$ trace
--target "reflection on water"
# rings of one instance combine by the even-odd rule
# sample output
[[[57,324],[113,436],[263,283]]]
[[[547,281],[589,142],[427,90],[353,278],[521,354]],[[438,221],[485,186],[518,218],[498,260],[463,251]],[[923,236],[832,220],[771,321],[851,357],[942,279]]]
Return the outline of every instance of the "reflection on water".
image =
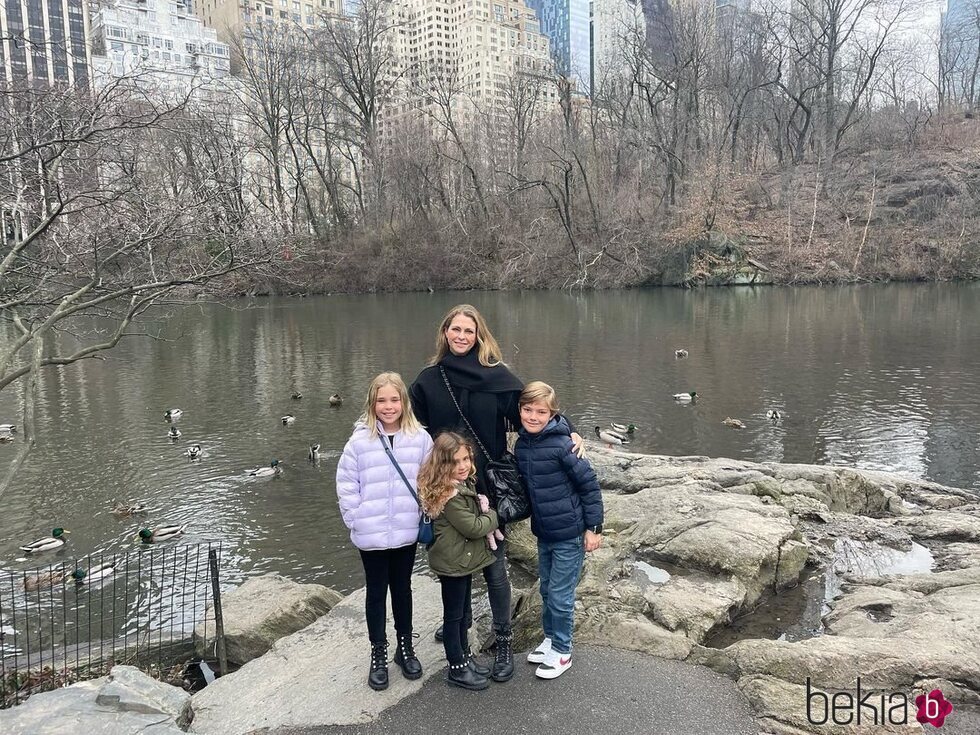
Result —
[[[980,354],[979,288],[969,285],[906,285],[832,289],[642,290],[585,294],[543,293],[400,294],[287,299],[187,307],[165,323],[165,339],[136,338],[114,349],[105,359],[46,373],[41,384],[39,447],[3,500],[0,564],[20,569],[18,546],[62,525],[73,532],[65,554],[111,553],[132,548],[139,527],[188,522],[183,542],[224,540],[225,581],[270,570],[348,590],[360,585],[360,561],[339,518],[333,484],[337,458],[356,418],[370,377],[393,368],[411,380],[432,352],[435,326],[448,307],[463,300],[475,303],[489,318],[509,363],[522,378],[551,381],[570,417],[585,428],[614,421],[639,425],[630,448],[642,452],[713,455],[758,460],[847,464],[900,471],[954,485],[980,488],[976,431],[980,420],[980,387],[974,366]],[[284,461],[282,477],[249,481],[244,471],[275,459]],[[143,517],[117,518],[110,512],[116,502],[145,502],[149,510]],[[0,423],[19,423],[14,390],[0,394]],[[167,440],[166,409],[183,408],[178,443]],[[694,390],[702,397],[693,405],[677,405],[671,394]],[[194,442],[203,445],[204,457],[194,462],[182,454]],[[722,425],[725,416],[740,418],[748,427],[738,433]],[[0,472],[12,455],[16,444],[0,445]],[[308,446],[321,443],[321,461],[307,463]],[[778,409],[783,417],[776,426],[765,419],[767,409]],[[347,399],[336,409],[326,398],[336,391]],[[280,416],[295,414],[296,424],[283,427]],[[674,359],[677,347],[689,350],[688,359]],[[63,348],[71,347],[71,336],[58,335]]]

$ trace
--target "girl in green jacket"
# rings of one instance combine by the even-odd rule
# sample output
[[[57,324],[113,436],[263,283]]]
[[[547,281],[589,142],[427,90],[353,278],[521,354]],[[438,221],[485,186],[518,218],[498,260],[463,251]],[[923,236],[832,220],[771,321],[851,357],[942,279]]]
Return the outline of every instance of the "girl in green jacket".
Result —
[[[492,509],[481,511],[481,497],[475,491],[475,468],[472,445],[460,435],[448,432],[439,435],[435,440],[433,448],[418,473],[418,490],[423,509],[432,517],[435,539],[429,550],[429,567],[440,577],[443,605],[443,641],[449,666],[447,681],[450,685],[475,690],[485,689],[489,684],[489,669],[476,662],[469,653],[467,633],[472,621],[471,598],[472,574],[493,563],[495,557],[489,548],[486,535],[498,527],[498,517]]]

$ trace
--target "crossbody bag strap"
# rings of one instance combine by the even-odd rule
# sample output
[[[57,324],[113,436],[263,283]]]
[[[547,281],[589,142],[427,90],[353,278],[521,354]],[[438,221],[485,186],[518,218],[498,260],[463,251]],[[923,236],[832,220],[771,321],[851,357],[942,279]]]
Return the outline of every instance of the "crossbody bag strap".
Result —
[[[486,457],[488,462],[493,460],[492,458],[480,440],[478,436],[462,410],[451,387],[444,369],[440,365],[439,369],[447,389],[462,419],[466,425],[480,449]]]
[[[418,504],[421,509],[421,502],[416,492],[412,487],[410,483],[393,454],[392,450],[388,443],[382,435],[380,439],[387,455]]]

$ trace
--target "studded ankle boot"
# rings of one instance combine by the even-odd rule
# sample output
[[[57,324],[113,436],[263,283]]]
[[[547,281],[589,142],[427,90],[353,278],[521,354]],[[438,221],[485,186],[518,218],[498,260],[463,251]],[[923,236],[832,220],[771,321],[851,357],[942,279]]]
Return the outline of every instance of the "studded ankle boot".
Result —
[[[495,681],[500,682],[505,682],[510,680],[514,674],[512,643],[513,638],[512,634],[498,634],[496,637],[496,644],[495,659],[493,665],[491,678]]]
[[[394,663],[400,667],[405,678],[412,680],[420,678],[423,672],[422,667],[414,651],[413,644],[413,637],[418,634],[409,633],[407,634],[398,634],[397,639],[398,643],[394,659]]]
[[[468,661],[464,660],[464,662],[456,665],[450,664],[447,676],[447,684],[471,690],[479,690],[486,689],[490,683],[488,678],[477,673],[469,666]]]
[[[387,661],[388,645],[387,640],[380,642],[372,642],[370,668],[368,680],[369,686],[375,690],[385,690],[388,686],[388,665]]]

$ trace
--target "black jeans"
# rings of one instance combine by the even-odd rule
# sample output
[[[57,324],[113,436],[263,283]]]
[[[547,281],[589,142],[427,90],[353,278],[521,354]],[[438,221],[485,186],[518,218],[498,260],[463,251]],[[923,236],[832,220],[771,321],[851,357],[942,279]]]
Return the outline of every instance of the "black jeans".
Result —
[[[443,606],[443,642],[448,662],[452,665],[462,664],[468,648],[467,632],[472,623],[471,595],[472,591],[472,574],[460,577],[439,576],[441,587]]]
[[[511,631],[511,587],[507,571],[507,562],[505,553],[507,544],[506,540],[497,541],[498,548],[495,553],[495,560],[491,565],[484,568],[483,572],[487,587],[489,600],[492,613],[494,633],[500,635],[509,635]]]
[[[416,555],[417,543],[393,549],[365,551],[360,550],[366,581],[365,613],[370,640],[373,644],[387,641],[386,628],[386,613],[388,589],[390,588],[396,634],[410,634],[412,630],[412,600],[411,577]]]

